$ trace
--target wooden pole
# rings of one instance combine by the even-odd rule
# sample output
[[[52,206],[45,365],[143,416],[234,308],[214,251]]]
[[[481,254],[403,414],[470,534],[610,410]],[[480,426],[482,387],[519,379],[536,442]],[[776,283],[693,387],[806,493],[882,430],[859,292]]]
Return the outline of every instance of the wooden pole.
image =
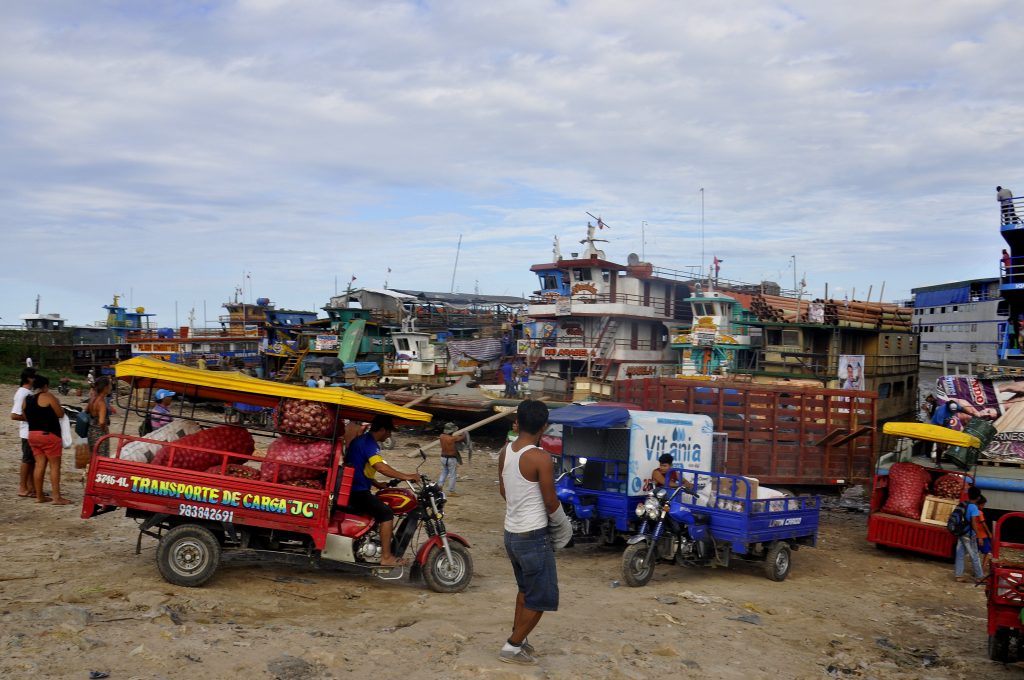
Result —
[[[490,423],[506,417],[515,417],[515,411],[509,412],[499,412],[485,418],[473,424],[456,431],[452,436],[472,431]],[[438,447],[440,444],[439,438],[426,445],[418,448],[415,452],[408,453],[406,457],[417,457],[423,455],[429,450]]]

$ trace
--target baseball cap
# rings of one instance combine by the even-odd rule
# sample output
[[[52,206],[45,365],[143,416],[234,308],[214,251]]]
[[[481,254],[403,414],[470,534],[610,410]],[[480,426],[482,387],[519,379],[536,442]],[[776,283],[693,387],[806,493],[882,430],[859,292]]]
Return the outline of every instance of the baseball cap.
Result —
[[[164,389],[159,389],[155,394],[155,400],[158,401],[168,397],[172,397],[176,396],[176,393],[172,391]]]

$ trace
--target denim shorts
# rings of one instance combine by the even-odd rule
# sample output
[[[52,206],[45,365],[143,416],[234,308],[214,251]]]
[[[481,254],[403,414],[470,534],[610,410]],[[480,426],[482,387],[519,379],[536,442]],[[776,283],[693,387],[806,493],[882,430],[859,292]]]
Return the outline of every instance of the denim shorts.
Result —
[[[505,548],[512,565],[519,592],[523,592],[525,608],[535,611],[557,611],[559,596],[555,558],[553,549],[549,539],[547,526],[521,535],[504,531]]]

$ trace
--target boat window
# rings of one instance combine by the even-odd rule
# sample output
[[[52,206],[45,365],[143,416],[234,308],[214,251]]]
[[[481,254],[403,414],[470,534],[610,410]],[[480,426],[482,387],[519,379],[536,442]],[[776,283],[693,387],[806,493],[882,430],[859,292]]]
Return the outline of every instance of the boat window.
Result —
[[[914,377],[912,376],[908,376],[907,381],[907,390],[909,391],[913,389],[914,385]]]
[[[700,316],[705,316],[704,305],[701,303],[693,303],[693,308],[695,315]]]
[[[541,285],[543,290],[556,290],[560,287],[560,283],[558,275],[554,273],[542,275],[541,278]]]
[[[892,397],[899,397],[903,396],[904,392],[904,385],[903,381],[893,382],[892,391]]]
[[[789,346],[800,346],[800,332],[797,330],[782,330],[782,344]]]
[[[575,280],[580,281],[587,281],[592,280],[591,271],[589,268],[575,268],[573,271]]]
[[[890,395],[891,387],[891,383],[881,383],[878,388],[878,394],[880,399],[888,398]]]
[[[403,351],[407,351],[410,349],[408,339],[404,338],[395,338],[395,345],[397,349]]]

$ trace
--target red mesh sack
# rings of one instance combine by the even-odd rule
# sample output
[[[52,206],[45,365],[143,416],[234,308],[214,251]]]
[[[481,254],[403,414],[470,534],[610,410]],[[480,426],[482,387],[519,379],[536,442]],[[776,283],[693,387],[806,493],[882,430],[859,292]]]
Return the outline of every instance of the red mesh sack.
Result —
[[[251,466],[236,464],[228,464],[223,474],[227,476],[237,477],[249,479],[260,479],[260,470]],[[207,473],[216,474],[221,474],[221,465],[217,464],[206,470]]]
[[[918,465],[911,463],[896,463],[889,468],[889,488],[888,497],[880,512],[902,516],[919,520],[924,499],[930,483],[930,475],[925,469]]]
[[[315,437],[328,437],[334,433],[336,410],[333,406],[313,401],[288,399],[283,402],[276,415],[276,426],[278,431],[282,433]]]
[[[286,437],[281,437],[272,443],[268,449],[266,457],[261,466],[260,478],[264,481],[274,481],[275,472],[280,467],[277,477],[277,482],[283,482],[300,479],[313,479],[324,475],[323,471],[286,465],[278,465],[278,463],[295,463],[323,467],[329,464],[332,450],[331,443],[326,441],[307,441]]]
[[[299,479],[297,480],[291,480],[283,483],[283,484],[296,487],[320,490],[324,489],[324,482],[319,479]]]
[[[963,477],[953,474],[947,474],[938,478],[933,485],[933,494],[940,497],[954,499],[959,499],[964,486]]]
[[[219,466],[224,459],[221,455],[201,451],[189,450],[181,447],[196,447],[232,453],[251,455],[255,449],[254,441],[250,433],[244,428],[232,426],[219,426],[185,436],[160,449],[154,457],[152,463],[158,465],[168,465],[171,450],[174,451],[173,467],[186,469],[206,471],[213,466]],[[228,463],[245,460],[229,457]]]

